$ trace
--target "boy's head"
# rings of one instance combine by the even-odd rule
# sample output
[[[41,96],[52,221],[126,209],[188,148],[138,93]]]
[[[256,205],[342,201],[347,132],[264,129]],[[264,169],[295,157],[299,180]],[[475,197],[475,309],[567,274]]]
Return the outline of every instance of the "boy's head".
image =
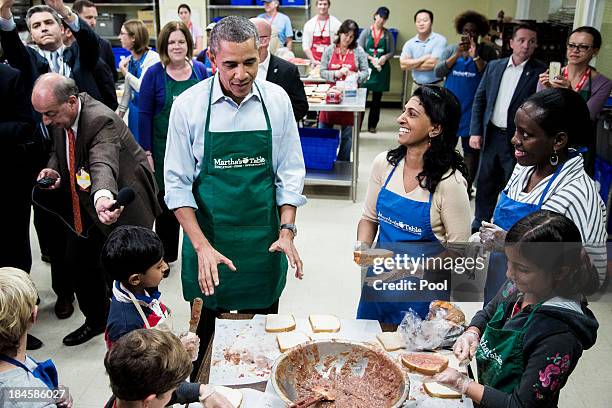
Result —
[[[140,329],[131,332],[120,338],[107,353],[104,360],[104,364],[110,379],[110,384],[113,394],[121,401],[142,401],[144,406],[153,408],[165,406],[170,399],[172,393],[181,382],[185,380],[192,370],[192,363],[189,355],[182,345],[179,339],[171,333],[154,329]]]
[[[0,270],[0,354],[8,355],[12,357],[16,355],[21,339],[25,334],[35,319],[37,310],[36,304],[37,298],[37,292],[28,274],[21,270],[9,267],[2,267]]]
[[[156,287],[167,272],[168,266],[163,259],[163,245],[156,233],[149,229],[135,226],[122,226],[115,229],[109,236],[102,250],[101,259],[104,268],[113,279],[130,286],[143,288]]]

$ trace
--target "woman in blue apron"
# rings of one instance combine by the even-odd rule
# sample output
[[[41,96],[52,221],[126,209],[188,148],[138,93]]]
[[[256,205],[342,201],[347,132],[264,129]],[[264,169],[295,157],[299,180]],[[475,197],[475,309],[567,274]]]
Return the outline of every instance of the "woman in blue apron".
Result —
[[[586,249],[597,267],[605,276],[605,259],[601,265],[600,257],[605,257],[605,208],[594,184],[584,171],[582,157],[573,149],[584,145],[583,135],[587,135],[590,121],[587,105],[579,94],[567,89],[549,89],[533,95],[518,109],[515,120],[517,129],[511,141],[515,149],[515,156],[518,163],[506,187],[500,196],[493,217],[493,224],[484,223],[480,230],[481,243],[499,250],[507,231],[520,219],[540,209],[547,209],[561,213],[569,217],[581,231],[584,241],[589,243]],[[485,304],[493,298],[505,280],[507,259],[502,252],[493,251],[490,258],[485,289]]]
[[[460,137],[466,165],[469,173],[468,189],[471,193],[471,186],[478,168],[479,156],[479,150],[471,148],[469,144],[471,115],[473,100],[487,62],[497,58],[497,53],[492,47],[484,43],[479,43],[479,38],[487,34],[489,30],[489,24],[487,18],[481,14],[474,11],[467,11],[455,17],[455,28],[457,33],[462,36],[459,45],[454,44],[449,46],[435,68],[436,77],[446,77],[445,88],[451,90],[458,99],[461,105],[461,118],[457,136]]]
[[[399,117],[399,147],[379,155],[374,162],[363,215],[358,228],[358,240],[369,247],[378,233],[377,247],[392,250],[395,254],[418,258],[443,256],[445,243],[450,240],[467,241],[470,230],[469,224],[470,212],[465,178],[466,170],[461,157],[454,149],[454,142],[460,114],[460,107],[455,97],[447,90],[434,86],[424,86],[417,89],[406,105],[404,113]],[[400,324],[405,312],[411,309],[423,318],[427,315],[430,301],[437,299],[448,299],[450,286],[432,289],[420,287],[420,278],[411,275],[390,278],[383,273],[378,276],[375,268],[369,268],[357,312],[357,318],[378,320],[385,323]],[[446,280],[444,274],[425,270],[423,278],[432,283],[442,283]],[[380,281],[386,279],[390,282],[401,282],[406,290],[384,290]],[[411,281],[417,290],[407,289]]]
[[[28,274],[18,269],[4,266],[0,271],[0,401],[5,401],[12,396],[6,394],[10,389],[17,390],[28,388],[40,388],[45,386],[50,390],[55,390],[59,388],[57,369],[50,359],[43,362],[39,362],[26,355],[26,344],[27,332],[36,319],[37,311],[37,292]],[[42,400],[40,404],[35,406],[43,406]],[[13,398],[20,398],[18,395]]]
[[[478,383],[451,367],[434,376],[433,380],[465,395],[484,408],[557,407],[560,397],[560,391],[566,383],[583,352],[593,346],[597,338],[598,322],[588,307],[584,296],[594,293],[598,287],[597,273],[590,263],[584,261],[581,234],[576,225],[566,216],[547,210],[538,210],[517,221],[508,231],[505,242],[505,252],[509,260],[508,279],[496,296],[484,309],[476,313],[465,333],[457,339],[453,349],[458,361],[470,361],[475,355],[478,369]]]
[[[159,54],[149,48],[149,36],[147,28],[141,20],[128,20],[122,25],[119,37],[122,47],[130,51],[131,55],[120,62],[118,67],[124,76],[125,81],[122,99],[118,109],[119,116],[123,118],[126,112],[129,108],[128,121],[128,126],[136,141],[139,142],[138,122],[139,118],[138,110],[139,102],[139,95],[142,79],[149,68],[154,64],[160,61]]]

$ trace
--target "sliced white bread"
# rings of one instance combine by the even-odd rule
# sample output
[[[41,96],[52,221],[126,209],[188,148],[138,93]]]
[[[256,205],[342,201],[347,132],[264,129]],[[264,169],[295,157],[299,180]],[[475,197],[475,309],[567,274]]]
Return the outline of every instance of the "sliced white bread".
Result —
[[[335,333],[340,331],[341,325],[340,320],[336,316],[332,315],[317,314],[309,315],[309,321],[311,325],[312,329],[314,333]]]
[[[290,332],[283,332],[277,334],[277,340],[279,347],[280,351],[283,352],[300,344],[310,341],[312,339],[307,335],[300,331],[294,331]]]
[[[401,359],[403,364],[412,371],[425,375],[431,376],[443,371],[448,367],[448,357],[438,353],[411,353],[402,355]]]
[[[450,399],[458,399],[463,396],[459,393],[454,391],[447,387],[436,382],[426,383],[423,384],[425,392],[430,396],[435,398]]]
[[[390,352],[395,351],[401,349],[405,347],[405,345],[399,333],[397,332],[385,332],[377,334],[377,338],[382,345],[386,351]]]
[[[293,315],[273,314],[268,314],[266,317],[266,322],[265,331],[271,333],[288,332],[294,330],[296,327],[296,323],[295,319]]]
[[[243,396],[242,391],[223,386],[215,386],[215,391],[223,396],[228,399],[231,404],[233,408],[238,408],[242,405]]]
[[[358,250],[354,251],[354,262],[361,266],[369,266],[374,265],[376,259],[381,258],[389,258],[394,256],[393,251],[381,248],[367,248],[369,249]]]

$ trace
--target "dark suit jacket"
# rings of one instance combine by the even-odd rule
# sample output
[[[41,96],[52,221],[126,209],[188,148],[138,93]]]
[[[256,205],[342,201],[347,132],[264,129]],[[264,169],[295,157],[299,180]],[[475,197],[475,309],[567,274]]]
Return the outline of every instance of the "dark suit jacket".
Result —
[[[5,177],[4,186],[9,193],[8,200],[28,200],[31,188],[31,173],[36,170],[28,154],[28,147],[32,140],[34,128],[33,116],[29,99],[30,95],[26,94],[18,71],[4,64],[0,64],[0,98],[1,102],[0,117],[0,149],[2,156],[0,163],[0,171]]]
[[[79,20],[79,32],[74,32],[75,42],[64,50],[64,60],[71,68],[72,76],[81,92],[86,92],[96,99],[104,102],[95,78],[95,70],[99,57],[98,37],[85,21]],[[19,70],[27,92],[31,93],[34,83],[39,76],[51,71],[47,60],[32,48],[24,45],[19,37],[16,29],[8,32],[0,31],[0,41],[4,54],[10,65]]]
[[[102,60],[108,67],[113,76],[113,80],[115,83],[118,79],[118,74],[115,63],[115,59],[111,43],[107,40],[98,36],[99,40],[99,55]]]
[[[298,121],[304,117],[308,111],[309,107],[305,93],[303,83],[300,78],[299,72],[297,66],[276,56],[270,54],[270,60],[266,80],[281,86],[287,93],[291,101],[295,119]]]
[[[81,111],[77,130],[75,152],[76,170],[83,168],[91,175],[91,191],[82,191],[77,188],[83,216],[88,218],[87,224],[95,223],[103,233],[107,234],[117,225],[136,225],[151,228],[155,218],[161,211],[157,199],[157,187],[155,183],[153,173],[148,164],[145,153],[135,140],[125,123],[111,109],[82,92],[79,96],[81,103]],[[93,200],[95,192],[102,189],[110,190],[116,198],[119,189],[129,187],[133,189],[136,197],[132,203],[126,206],[117,223],[107,226],[99,222]],[[67,140],[65,130],[56,128],[52,132],[54,148],[47,166],[59,172],[62,180],[70,180],[66,154]],[[64,191],[69,191],[69,184],[65,182],[60,185]]]
[[[487,126],[492,116],[499,89],[503,74],[509,61],[510,57],[489,61],[475,95],[472,110],[470,129],[470,135],[480,135],[484,137],[486,143]],[[507,135],[513,135],[515,128],[514,119],[517,110],[524,101],[531,95],[536,92],[539,75],[547,69],[546,65],[532,57],[526,64],[513,95],[508,111],[507,122]]]

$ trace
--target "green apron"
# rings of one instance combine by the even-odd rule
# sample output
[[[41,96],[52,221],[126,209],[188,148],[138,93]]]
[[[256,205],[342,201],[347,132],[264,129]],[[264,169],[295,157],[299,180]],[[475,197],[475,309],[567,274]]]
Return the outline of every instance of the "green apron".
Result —
[[[164,158],[165,154],[170,113],[174,100],[183,92],[200,81],[192,67],[193,72],[197,78],[183,81],[169,81],[167,71],[164,71],[165,91],[165,101],[162,110],[154,116],[153,121],[152,152],[155,169],[155,177],[160,191],[164,191]]]
[[[391,72],[390,67],[390,61],[387,61],[382,67],[380,72],[372,65],[371,61],[367,61],[371,71],[370,76],[365,85],[368,90],[374,92],[385,92],[390,90],[390,76]],[[385,34],[384,33],[379,41],[377,49],[375,48],[372,30],[367,38],[365,50],[369,56],[373,56],[377,55],[379,57],[387,53],[388,53]]]
[[[204,299],[204,307],[213,310],[237,310],[266,308],[278,300],[286,282],[287,261],[283,252],[268,252],[269,246],[278,239],[280,226],[276,195],[275,177],[272,165],[272,134],[269,116],[259,88],[255,85],[260,96],[267,127],[262,130],[213,132],[209,130],[212,105],[212,90],[214,86],[215,77],[211,83],[208,112],[206,117],[204,154],[201,170],[193,186],[193,193],[198,206],[196,216],[203,233],[214,248],[233,262],[238,271],[233,272],[225,264],[219,264],[219,285],[212,296],[203,296],[198,283],[198,262],[197,255],[188,237],[184,236],[182,252],[182,285],[185,300],[190,301],[197,297]]]
[[[476,353],[479,382],[504,392],[511,393],[515,387],[519,385],[525,366],[525,361],[523,355],[523,343],[524,335],[535,313],[541,304],[535,305],[526,322],[520,330],[513,330],[503,329],[504,323],[504,306],[501,302],[485,330]]]

